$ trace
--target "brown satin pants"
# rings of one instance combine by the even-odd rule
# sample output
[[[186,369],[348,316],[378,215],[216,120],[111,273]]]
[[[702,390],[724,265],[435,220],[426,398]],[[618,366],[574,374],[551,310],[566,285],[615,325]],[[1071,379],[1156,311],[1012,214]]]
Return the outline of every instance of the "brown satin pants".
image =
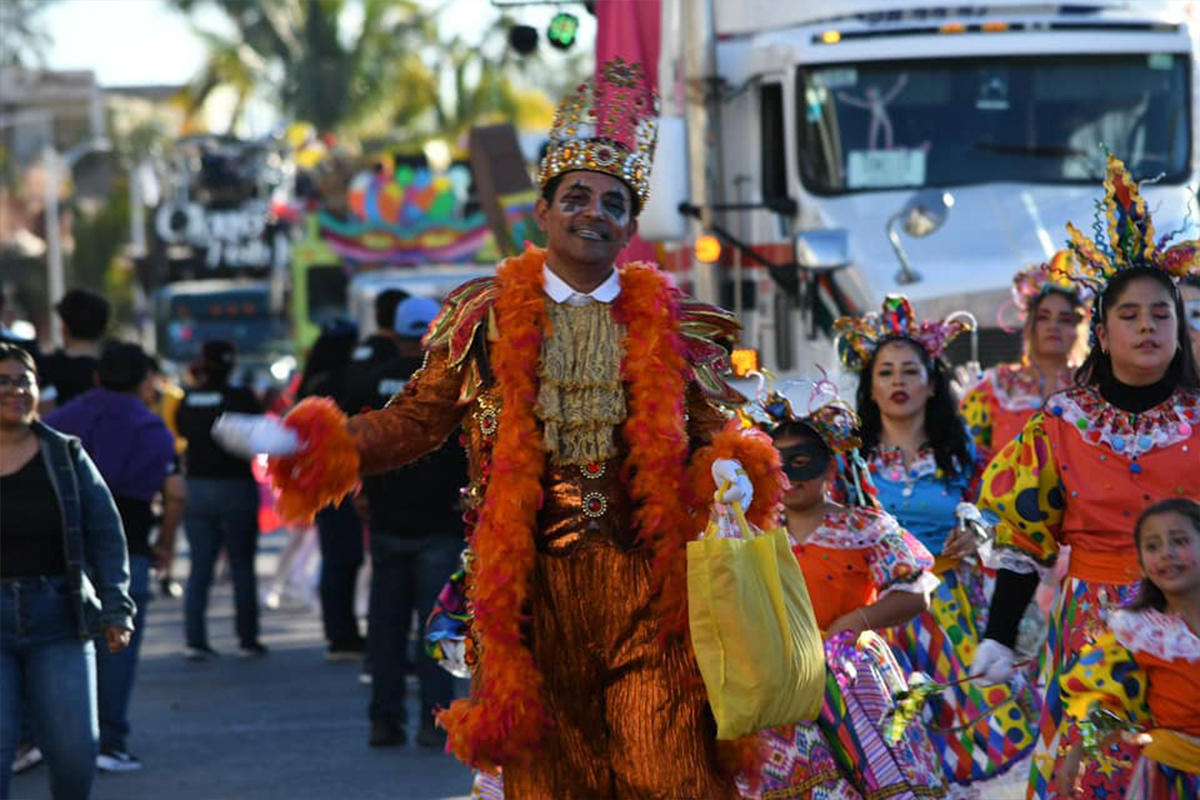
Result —
[[[539,555],[533,577],[530,630],[533,655],[545,679],[545,706],[553,726],[545,735],[539,754],[525,764],[504,767],[505,798],[520,800],[568,800],[574,798],[626,800],[721,800],[737,796],[732,783],[718,774],[715,729],[700,676],[687,644],[675,644],[665,650],[658,640],[650,605],[650,560],[647,552],[626,553],[609,544],[591,541],[566,556]]]

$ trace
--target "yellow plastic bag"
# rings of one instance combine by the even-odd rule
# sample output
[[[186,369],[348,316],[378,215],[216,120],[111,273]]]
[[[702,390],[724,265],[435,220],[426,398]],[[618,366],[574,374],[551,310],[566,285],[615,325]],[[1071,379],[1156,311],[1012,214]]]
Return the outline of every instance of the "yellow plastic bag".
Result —
[[[743,538],[722,538],[717,528],[733,523],[717,514],[702,537],[687,544],[689,622],[694,651],[718,727],[718,739],[731,740],[766,728],[816,718],[821,706],[825,676],[824,650],[802,572],[783,529],[762,533],[748,524],[740,507],[734,506],[731,511]]]

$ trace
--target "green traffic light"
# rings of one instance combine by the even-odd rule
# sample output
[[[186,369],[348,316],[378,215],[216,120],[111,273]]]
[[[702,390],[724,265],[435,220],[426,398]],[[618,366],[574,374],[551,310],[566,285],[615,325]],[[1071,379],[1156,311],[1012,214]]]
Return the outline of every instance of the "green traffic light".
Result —
[[[550,22],[547,37],[551,45],[564,50],[572,46],[576,38],[579,22],[577,17],[569,13],[562,12],[555,15]]]

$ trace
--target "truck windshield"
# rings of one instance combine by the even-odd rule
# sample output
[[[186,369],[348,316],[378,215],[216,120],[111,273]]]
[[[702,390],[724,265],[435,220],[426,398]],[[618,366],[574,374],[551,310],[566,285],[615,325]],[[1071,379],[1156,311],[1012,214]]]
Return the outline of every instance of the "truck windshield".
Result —
[[[1137,179],[1160,177],[1175,184],[1187,180],[1190,145],[1188,58],[1182,54],[1153,53],[1137,55],[1047,56],[866,62],[800,68],[797,81],[801,180],[810,192],[826,194],[905,187],[946,186],[995,182],[1095,182],[1104,176],[1105,148],[1123,159]]]

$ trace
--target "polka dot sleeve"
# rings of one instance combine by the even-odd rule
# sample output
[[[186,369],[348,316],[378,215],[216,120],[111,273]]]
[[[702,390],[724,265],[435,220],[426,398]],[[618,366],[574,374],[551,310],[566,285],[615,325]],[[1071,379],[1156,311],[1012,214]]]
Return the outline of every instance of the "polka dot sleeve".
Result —
[[[995,520],[995,549],[1015,551],[1017,555],[1026,556],[1042,566],[1050,566],[1056,561],[1058,550],[1057,533],[1061,525],[1064,512],[1063,494],[1058,471],[1041,412],[1032,417],[1018,437],[1006,445],[992,460],[984,471],[982,488],[978,505],[989,520]]]
[[[1084,721],[1099,711],[1109,711],[1124,720],[1139,725],[1148,722],[1151,717],[1146,695],[1148,685],[1146,673],[1138,665],[1132,653],[1120,644],[1111,631],[1105,631],[1096,639],[1095,643],[1086,647],[1070,667],[1058,678],[1066,714],[1078,723]]]
[[[996,400],[989,381],[984,380],[965,395],[961,403],[961,412],[966,422],[969,434],[980,452],[991,454],[993,422],[996,406]]]

